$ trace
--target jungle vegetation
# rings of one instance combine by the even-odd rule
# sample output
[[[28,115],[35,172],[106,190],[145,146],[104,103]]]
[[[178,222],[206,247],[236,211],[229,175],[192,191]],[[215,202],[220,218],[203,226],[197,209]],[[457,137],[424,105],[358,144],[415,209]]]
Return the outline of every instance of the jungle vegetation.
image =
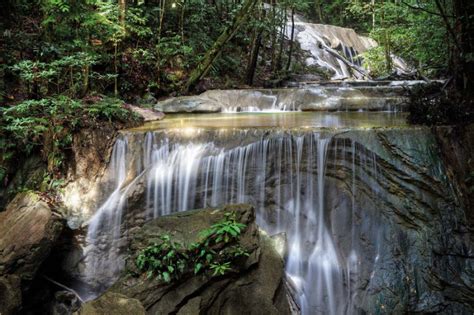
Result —
[[[97,126],[103,122],[132,121],[138,118],[122,105],[126,102],[145,106],[162,97],[199,92],[205,89],[268,85],[283,79],[290,74],[304,70],[296,57],[298,49],[291,32],[285,32],[286,25],[298,16],[313,22],[354,28],[359,33],[373,37],[380,45],[363,56],[378,77],[390,75],[392,54],[400,56],[418,70],[418,75],[423,78],[445,78],[449,87],[440,106],[444,108],[446,103],[471,104],[474,78],[474,23],[473,2],[468,0],[176,0],[3,0],[0,6],[0,181],[7,182],[10,169],[24,156],[35,153],[42,156],[52,177],[60,177],[64,170],[63,161],[71,142],[71,135],[79,129]]]

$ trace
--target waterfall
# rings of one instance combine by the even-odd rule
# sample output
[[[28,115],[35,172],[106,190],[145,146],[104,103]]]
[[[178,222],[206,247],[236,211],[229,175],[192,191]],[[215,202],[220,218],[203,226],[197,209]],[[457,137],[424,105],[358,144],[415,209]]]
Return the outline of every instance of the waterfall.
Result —
[[[88,245],[85,251],[86,258],[84,276],[86,281],[94,286],[96,285],[95,281],[98,274],[105,274],[102,278],[110,279],[109,283],[101,283],[102,287],[111,284],[115,280],[118,273],[123,267],[123,261],[119,257],[118,249],[121,230],[120,229],[123,211],[126,205],[127,192],[123,190],[126,179],[128,166],[126,160],[128,143],[126,138],[118,138],[115,144],[112,153],[110,165],[108,170],[111,185],[113,190],[105,201],[90,220],[86,240]],[[90,296],[85,296],[85,298],[93,297],[93,292]]]
[[[329,133],[311,132],[302,134],[280,133],[264,136],[249,144],[226,148],[214,141],[177,141],[167,136],[165,132],[149,132],[143,135],[140,163],[146,178],[144,214],[149,219],[176,212],[198,208],[213,207],[231,203],[251,203],[257,208],[257,223],[270,234],[285,232],[288,240],[288,249],[286,270],[290,283],[297,293],[297,300],[304,314],[324,313],[331,314],[351,313],[351,278],[357,271],[358,255],[355,244],[346,252],[338,249],[333,238],[330,215],[326,208],[326,170],[330,147],[338,144]],[[111,279],[124,264],[119,254],[121,224],[130,184],[126,181],[127,168],[134,168],[126,164],[127,140],[125,136],[115,144],[109,169],[116,187],[91,220],[87,237],[90,249],[95,254],[89,256],[86,262],[86,274],[89,279],[95,279],[98,272],[107,273]],[[332,155],[336,159],[337,146]]]

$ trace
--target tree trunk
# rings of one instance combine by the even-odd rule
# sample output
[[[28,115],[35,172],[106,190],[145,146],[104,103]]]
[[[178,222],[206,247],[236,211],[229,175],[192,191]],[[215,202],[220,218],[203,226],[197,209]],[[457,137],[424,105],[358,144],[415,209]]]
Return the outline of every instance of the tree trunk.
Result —
[[[277,59],[276,68],[277,71],[281,70],[282,66],[282,59],[284,44],[285,35],[286,31],[287,15],[286,9],[285,7],[284,12],[283,22],[282,25],[281,30],[280,45]]]
[[[248,64],[246,76],[246,84],[249,85],[253,85],[253,82],[257,66],[258,57],[261,44],[262,34],[262,30],[258,30],[256,34],[252,43],[252,47]]]
[[[118,0],[119,8],[119,21],[121,26],[123,27],[124,31],[125,31],[126,12],[126,0]]]
[[[195,86],[208,72],[215,60],[220,54],[228,41],[230,41],[250,14],[255,6],[260,0],[245,0],[241,8],[235,16],[231,24],[224,29],[224,30],[213,45],[207,52],[200,63],[198,65],[192,72],[189,79],[184,87],[184,91],[187,92],[191,91]]]
[[[454,83],[457,88],[465,98],[470,98],[474,96],[474,24],[471,20],[474,15],[474,3],[470,0],[453,0],[453,12],[456,19],[454,29],[447,22],[447,18],[445,13],[440,4],[439,0],[436,0],[436,3],[441,14],[442,14],[449,32],[450,32],[454,35],[455,51],[452,52],[453,58],[452,64],[453,62]]]
[[[275,0],[271,0],[271,6],[272,4],[271,11],[271,34],[270,32],[271,40],[271,71],[273,72],[275,69],[276,53],[275,53],[277,37],[277,33],[276,12],[276,5]]]
[[[291,11],[291,21],[292,25],[291,30],[291,34],[289,46],[288,61],[286,67],[286,71],[289,71],[291,65],[291,61],[293,52],[294,42],[294,36],[295,24],[294,17],[295,13],[294,6]]]
[[[315,0],[315,10],[317,14],[319,19],[319,23],[324,23],[323,17],[321,4],[321,0]]]
[[[159,3],[160,9],[159,18],[158,37],[157,42],[158,40],[157,47],[158,45],[157,56],[157,65],[156,63],[157,71],[157,81],[160,82],[161,80],[161,74],[160,76],[161,68],[161,60],[159,47],[161,42],[161,35],[163,26],[163,22],[165,13],[166,4],[166,0],[160,0],[160,5]]]

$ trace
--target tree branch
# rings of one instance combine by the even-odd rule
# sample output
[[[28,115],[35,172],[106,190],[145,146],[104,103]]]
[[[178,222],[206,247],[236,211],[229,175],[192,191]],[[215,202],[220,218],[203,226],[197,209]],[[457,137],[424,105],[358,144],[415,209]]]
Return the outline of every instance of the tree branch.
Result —
[[[421,7],[418,1],[417,2],[418,6],[414,6],[410,4],[405,2],[406,1],[402,1],[401,3],[410,8],[414,10],[417,10],[425,12],[429,14],[441,17],[443,16],[440,13],[432,11],[429,10]],[[446,16],[450,18],[456,18],[453,16]]]

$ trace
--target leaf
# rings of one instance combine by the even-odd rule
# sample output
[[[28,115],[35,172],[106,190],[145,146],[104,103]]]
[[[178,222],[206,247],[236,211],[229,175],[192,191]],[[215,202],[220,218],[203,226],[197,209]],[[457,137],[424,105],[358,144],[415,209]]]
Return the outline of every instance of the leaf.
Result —
[[[151,270],[147,272],[147,279],[150,279],[153,275],[153,271]]]
[[[169,273],[167,272],[163,272],[163,280],[167,283],[171,282],[171,278]]]
[[[194,268],[194,274],[198,274],[201,269],[202,269],[203,265],[201,263],[197,263]]]

